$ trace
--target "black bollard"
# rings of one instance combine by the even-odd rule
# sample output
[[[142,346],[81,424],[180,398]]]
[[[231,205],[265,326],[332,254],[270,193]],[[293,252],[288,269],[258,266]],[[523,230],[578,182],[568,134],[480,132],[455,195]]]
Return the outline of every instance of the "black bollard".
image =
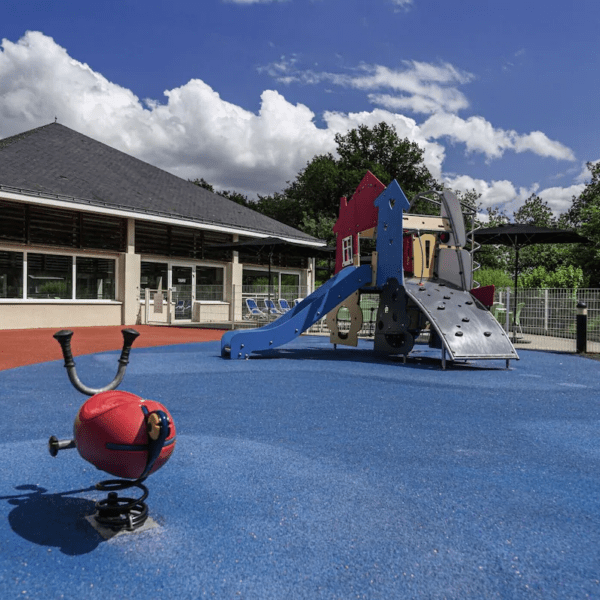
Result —
[[[577,305],[576,328],[576,349],[577,353],[587,353],[587,305],[581,300]]]

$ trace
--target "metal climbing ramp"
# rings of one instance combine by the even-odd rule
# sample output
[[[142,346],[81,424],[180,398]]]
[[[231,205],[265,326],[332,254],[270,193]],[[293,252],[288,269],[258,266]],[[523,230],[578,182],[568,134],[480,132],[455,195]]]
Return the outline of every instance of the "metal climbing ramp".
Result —
[[[519,359],[518,355],[505,331],[489,311],[467,291],[462,290],[448,283],[437,281],[408,281],[404,283],[406,294],[419,308],[429,321],[433,330],[441,341],[451,360],[488,359]]]

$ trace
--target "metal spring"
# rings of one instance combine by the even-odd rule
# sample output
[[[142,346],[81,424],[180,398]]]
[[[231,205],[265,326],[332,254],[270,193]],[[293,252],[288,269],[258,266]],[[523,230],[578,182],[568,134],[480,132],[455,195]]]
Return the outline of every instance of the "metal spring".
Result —
[[[108,497],[95,503],[96,509],[95,520],[101,525],[114,531],[119,531],[123,530],[132,531],[143,526],[148,517],[148,508],[145,502],[148,496],[148,489],[142,484],[140,480],[132,481],[118,479],[101,481],[96,485],[96,489],[109,492]],[[117,492],[131,487],[138,487],[143,493],[141,497],[137,499],[118,496]]]

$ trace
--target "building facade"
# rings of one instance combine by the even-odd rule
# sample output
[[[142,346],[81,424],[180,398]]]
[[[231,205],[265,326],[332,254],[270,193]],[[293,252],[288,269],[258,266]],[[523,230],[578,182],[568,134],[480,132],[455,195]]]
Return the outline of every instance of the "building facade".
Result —
[[[102,325],[133,325],[145,321],[145,289],[172,291],[176,304],[173,313],[175,320],[193,320],[202,307],[218,306],[219,314],[233,320],[241,316],[241,290],[254,282],[265,282],[267,257],[218,247],[223,244],[249,239],[278,237],[303,247],[302,256],[291,251],[271,257],[273,283],[310,292],[314,283],[314,261],[306,256],[306,248],[321,248],[323,242],[72,130],[57,123],[53,123],[0,141],[0,329],[43,327],[55,328]]]

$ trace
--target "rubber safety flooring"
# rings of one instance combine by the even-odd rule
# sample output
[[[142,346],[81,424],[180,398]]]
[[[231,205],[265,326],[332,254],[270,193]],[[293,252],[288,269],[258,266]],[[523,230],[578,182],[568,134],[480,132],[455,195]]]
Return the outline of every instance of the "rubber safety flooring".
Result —
[[[103,539],[84,517],[94,512],[94,502],[102,497],[93,484],[109,477],[82,459],[74,448],[50,457],[46,445],[50,434],[69,439],[76,413],[85,398],[70,385],[60,359],[0,371],[0,406],[4,424],[0,448],[0,598],[251,598],[262,599],[329,598],[600,598],[600,396],[600,363],[577,356],[519,350],[521,360],[504,369],[504,361],[474,362],[440,370],[439,354],[422,348],[407,363],[376,357],[367,341],[354,348],[332,348],[327,338],[309,336],[246,361],[221,359],[219,341],[146,347],[136,344],[121,388],[164,403],[177,425],[177,443],[171,460],[147,480],[149,513],[158,526],[149,531]],[[87,386],[104,386],[115,374],[119,352],[117,348],[81,355],[74,341],[78,375]]]

